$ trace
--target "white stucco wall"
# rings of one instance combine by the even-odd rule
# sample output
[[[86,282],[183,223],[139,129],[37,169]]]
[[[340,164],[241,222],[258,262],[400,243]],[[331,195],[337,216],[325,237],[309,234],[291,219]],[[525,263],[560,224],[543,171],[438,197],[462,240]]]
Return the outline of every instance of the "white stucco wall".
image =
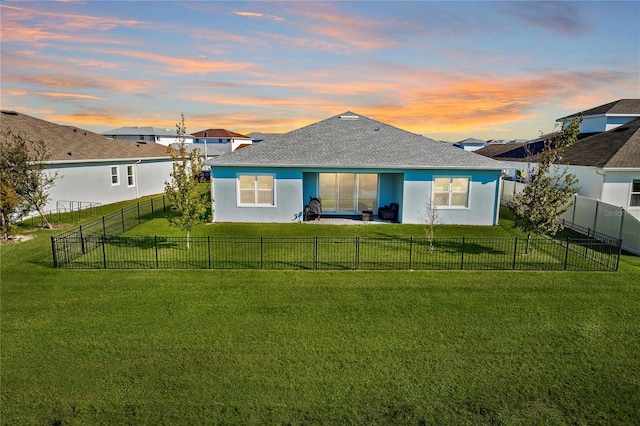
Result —
[[[69,201],[86,203],[91,202],[106,204],[139,198],[144,196],[162,193],[164,189],[164,182],[168,180],[173,169],[172,163],[169,159],[165,161],[143,161],[138,164],[134,161],[122,162],[96,163],[56,164],[48,168],[50,174],[58,171],[58,178],[50,192],[49,201],[44,211],[56,211],[59,202],[61,207],[69,208]],[[134,165],[135,186],[128,187],[127,176],[127,165]],[[117,166],[119,170],[119,185],[111,185],[111,166]]]
[[[617,206],[625,208],[633,216],[640,219],[640,207],[632,207],[629,205],[633,179],[640,180],[640,168],[636,170],[617,171],[613,170],[606,170],[603,184],[601,201]]]

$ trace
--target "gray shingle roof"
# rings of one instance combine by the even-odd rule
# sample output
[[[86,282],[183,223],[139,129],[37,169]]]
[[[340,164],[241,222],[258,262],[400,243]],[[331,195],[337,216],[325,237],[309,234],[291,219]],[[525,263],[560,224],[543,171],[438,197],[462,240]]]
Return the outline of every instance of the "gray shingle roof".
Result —
[[[466,152],[449,144],[436,141],[351,112],[341,114],[284,134],[273,140],[262,142],[224,156],[206,161],[213,166],[270,166],[293,167],[318,167],[416,169],[442,168],[481,169],[504,169],[507,165],[470,152]]]
[[[153,143],[142,143],[130,140],[114,140],[95,133],[70,126],[64,126],[19,113],[2,111],[0,118],[0,126],[3,138],[7,130],[21,136],[29,143],[44,143],[48,146],[49,160],[55,162],[67,162],[136,159],[170,158],[166,146]]]
[[[640,115],[640,99],[622,99],[602,105],[558,119],[557,121],[561,121],[567,118],[581,116],[589,116],[605,114],[614,115]]]
[[[640,168],[640,118],[606,132],[594,134],[583,135],[573,144],[566,149],[559,164],[588,166],[608,168]],[[506,161],[526,161],[527,154],[524,148],[524,144],[512,144],[514,145],[489,146],[474,152],[497,160]],[[529,144],[532,155],[530,158],[530,162],[539,162],[544,145],[544,141],[536,141]]]
[[[127,127],[123,127],[100,133],[106,136],[152,136],[175,137],[177,136],[177,132],[176,128],[159,128],[148,126],[131,126]],[[184,136],[190,136],[189,134]]]

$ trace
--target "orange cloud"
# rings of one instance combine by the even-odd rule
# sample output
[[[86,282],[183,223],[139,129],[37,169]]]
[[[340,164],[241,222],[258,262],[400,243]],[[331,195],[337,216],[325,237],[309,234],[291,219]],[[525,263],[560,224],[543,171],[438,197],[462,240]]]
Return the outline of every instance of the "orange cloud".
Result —
[[[146,60],[153,62],[160,67],[174,74],[203,74],[223,72],[239,72],[249,74],[257,74],[256,69],[260,67],[259,64],[247,62],[236,62],[220,60],[210,60],[198,58],[183,58],[142,51],[137,51],[121,49],[117,50],[107,50],[103,49],[98,52],[105,54],[112,54]]]
[[[103,100],[107,98],[105,98],[89,95],[69,93],[49,92],[36,92],[36,94],[49,97],[57,98],[79,99],[84,100]]]

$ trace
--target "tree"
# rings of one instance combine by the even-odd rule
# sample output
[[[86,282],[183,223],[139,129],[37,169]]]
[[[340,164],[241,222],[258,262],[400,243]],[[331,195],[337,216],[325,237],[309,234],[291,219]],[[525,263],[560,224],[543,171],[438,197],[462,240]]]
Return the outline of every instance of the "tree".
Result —
[[[516,195],[510,205],[516,216],[515,225],[527,232],[533,232],[539,234],[555,235],[562,228],[562,224],[558,220],[559,216],[566,212],[569,207],[569,201],[578,189],[576,176],[568,172],[567,167],[559,168],[556,164],[566,149],[575,142],[579,133],[582,116],[569,121],[565,120],[558,135],[545,141],[538,167],[530,176],[529,182],[522,192]]]
[[[8,240],[15,228],[14,222],[35,209],[40,215],[47,228],[52,228],[51,223],[47,220],[44,209],[49,199],[49,191],[53,186],[58,176],[57,172],[52,174],[46,170],[46,162],[49,157],[47,146],[44,142],[29,141],[9,130],[2,133],[1,140],[0,156],[1,160],[0,177],[1,212],[0,219],[2,223],[3,239]]]
[[[185,140],[186,128],[184,122],[184,114],[181,114],[181,121],[176,126],[179,145],[177,152],[169,147],[168,151],[174,162],[174,167],[170,181],[165,182],[165,193],[171,205],[172,214],[169,219],[169,224],[186,232],[187,238],[187,249],[190,249],[189,240],[191,229],[203,220],[207,208],[206,195],[199,188],[196,176],[202,171],[202,160],[196,149],[187,152]]]
[[[437,207],[429,197],[426,202],[425,208],[425,212],[420,215],[420,219],[424,226],[425,235],[429,243],[429,251],[431,254],[434,250],[434,246],[433,244],[435,232],[435,225],[441,223]]]

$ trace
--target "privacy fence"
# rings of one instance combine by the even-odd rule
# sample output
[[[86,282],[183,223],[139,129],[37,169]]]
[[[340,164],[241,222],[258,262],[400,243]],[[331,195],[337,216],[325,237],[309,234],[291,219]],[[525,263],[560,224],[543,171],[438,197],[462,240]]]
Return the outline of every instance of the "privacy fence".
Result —
[[[575,270],[608,271],[617,270],[620,256],[620,241],[612,238],[569,238],[555,239],[533,238],[386,238],[340,237],[275,238],[197,237],[126,237],[121,235],[131,229],[166,212],[167,208],[164,198],[158,197],[113,213],[51,239],[54,266],[79,269],[261,269],[320,270],[487,270]]]

